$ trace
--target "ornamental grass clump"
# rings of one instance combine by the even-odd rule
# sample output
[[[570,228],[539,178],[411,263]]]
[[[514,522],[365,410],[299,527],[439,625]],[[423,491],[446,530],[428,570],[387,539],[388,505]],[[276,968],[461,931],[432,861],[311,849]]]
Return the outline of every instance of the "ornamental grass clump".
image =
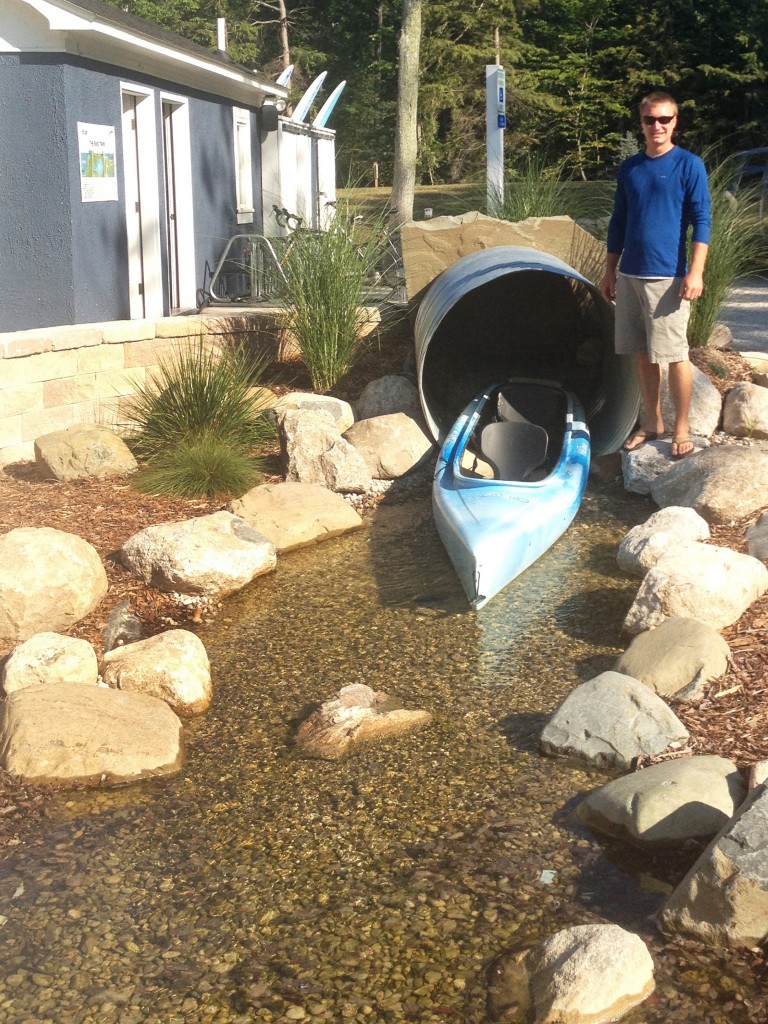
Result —
[[[692,303],[687,339],[692,347],[706,347],[709,342],[721,311],[738,278],[764,270],[768,265],[768,234],[765,226],[761,221],[759,195],[749,190],[741,191],[735,196],[730,193],[729,186],[732,180],[732,166],[728,160],[717,165],[708,176],[712,203],[712,219],[709,248],[704,274],[704,290],[702,296]]]
[[[142,466],[136,477],[136,485],[143,490],[185,496],[220,496],[243,493],[258,480],[262,468],[258,452],[275,439],[275,427],[267,417],[265,404],[256,386],[263,378],[268,361],[266,357],[250,357],[241,348],[219,345],[215,349],[200,338],[186,346],[179,346],[172,357],[162,360],[152,379],[139,387],[128,403],[127,414],[134,424],[127,441]]]
[[[328,392],[352,368],[361,351],[360,333],[364,323],[364,298],[371,281],[375,277],[382,244],[382,232],[372,229],[363,241],[356,239],[346,225],[348,218],[338,214],[324,231],[297,230],[291,237],[282,265],[284,276],[280,295],[285,308],[280,318],[281,326],[293,336],[308,370],[313,388],[319,392]]]
[[[489,196],[488,215],[515,223],[531,217],[545,217],[563,215],[569,213],[569,183],[561,178],[559,168],[549,168],[543,157],[528,153],[515,173],[506,182],[503,196]]]

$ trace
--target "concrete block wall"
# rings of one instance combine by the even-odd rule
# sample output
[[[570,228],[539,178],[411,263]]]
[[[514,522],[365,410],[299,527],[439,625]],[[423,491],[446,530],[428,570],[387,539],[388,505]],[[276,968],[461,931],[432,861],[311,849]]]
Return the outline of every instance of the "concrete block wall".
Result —
[[[162,359],[169,357],[181,346],[204,337],[213,342],[224,336],[251,344],[255,340],[272,348],[279,359],[279,337],[274,325],[274,314],[267,311],[229,316],[184,316],[49,328],[0,334],[0,467],[34,459],[34,441],[39,436],[80,423],[100,423],[117,429],[126,423],[125,405],[137,385],[147,381]]]

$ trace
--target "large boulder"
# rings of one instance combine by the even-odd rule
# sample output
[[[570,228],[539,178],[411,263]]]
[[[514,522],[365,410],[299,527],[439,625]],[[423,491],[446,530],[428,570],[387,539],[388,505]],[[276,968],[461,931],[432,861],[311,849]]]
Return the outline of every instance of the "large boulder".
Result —
[[[721,629],[735,622],[748,607],[768,589],[768,570],[763,563],[752,557],[729,549],[691,541],[681,543],[663,554],[645,576],[624,621],[624,629],[632,635],[659,626],[665,619],[674,617],[695,618],[706,621],[715,629]]]
[[[688,740],[688,732],[664,701],[638,680],[609,670],[576,687],[565,699],[543,730],[540,742],[543,753],[571,758],[607,771],[628,771],[637,758],[658,754],[671,748],[679,747]]]
[[[275,569],[276,557],[274,545],[240,518],[224,510],[209,515],[174,523],[160,524],[146,528],[128,539],[121,548],[121,559],[126,568],[146,583],[163,591],[220,597],[241,589],[258,576]]]
[[[671,506],[652,514],[645,522],[634,527],[629,531],[619,546],[617,554],[617,564],[625,571],[632,574],[643,576],[666,550],[673,548],[683,541],[701,541],[709,539],[710,531],[707,522],[692,509]]]
[[[271,541],[279,554],[283,552],[332,538],[362,526],[362,518],[342,496],[321,485],[287,481],[261,485],[253,488],[240,498],[231,502],[229,508],[232,513],[239,516]]]
[[[112,429],[96,424],[80,424],[40,436],[34,442],[35,463],[42,472],[64,482],[86,478],[101,479],[135,472],[138,468],[135,458],[123,440]]]
[[[701,855],[686,876],[667,899],[659,914],[661,928],[667,932],[682,932],[714,945],[751,948],[765,943],[768,938],[768,788],[764,785],[755,790],[754,794]]]
[[[489,994],[489,1015],[492,1020],[535,1020],[536,1024],[600,1024],[618,1020],[651,995],[655,987],[653,961],[645,944],[639,937],[614,924],[595,924],[572,927],[555,934],[529,950],[503,957],[497,963]]]
[[[671,453],[672,435],[647,442],[632,451],[621,450],[621,466],[625,490],[644,495],[651,495],[655,480],[677,464]],[[695,453],[709,447],[709,440],[693,433],[691,437]]]
[[[404,475],[425,461],[433,449],[433,442],[416,420],[401,412],[360,420],[342,435],[362,456],[373,479],[392,480]]]
[[[658,626],[636,636],[628,648],[617,660],[614,670],[639,680],[663,697],[678,700],[692,700],[703,696],[708,686],[725,675],[730,660],[730,648],[720,633],[707,624],[692,618],[671,617]]]
[[[14,692],[0,706],[0,763],[7,772],[28,782],[65,783],[117,783],[176,772],[182,764],[181,722],[165,702],[146,695],[65,682],[54,686],[39,684]]]
[[[577,809],[580,818],[594,831],[641,845],[676,845],[688,840],[709,840],[731,819],[746,796],[746,787],[734,762],[714,755],[704,755],[695,757],[682,757],[655,764],[642,770],[611,781],[587,796]]]
[[[201,713],[210,705],[212,690],[209,660],[203,643],[193,632],[176,628],[110,651],[103,656],[100,668],[105,684],[122,691],[144,693],[165,701],[175,713],[183,717]]]
[[[696,366],[691,363],[692,393],[689,414],[690,433],[709,438],[718,428],[722,412],[722,399],[720,393],[707,375]],[[662,368],[661,397],[663,422],[670,427],[674,424],[675,412],[669,387],[667,366]]]
[[[96,549],[76,535],[45,527],[37,528],[19,528],[0,536],[0,639],[22,641],[39,632],[64,632],[95,609],[107,592],[108,585],[106,573]]]
[[[271,405],[271,413],[279,420],[287,411],[314,412],[326,412],[331,416],[334,428],[339,434],[350,428],[355,421],[355,415],[351,405],[347,402],[336,397],[304,392],[292,392],[282,396]]]
[[[392,697],[363,684],[352,684],[341,689],[334,698],[325,702],[299,726],[296,738],[297,748],[307,756],[330,760],[338,758],[365,743],[380,741],[412,731],[429,723],[432,717],[428,711],[405,709]]]
[[[342,436],[328,412],[289,410],[279,416],[278,422],[280,429],[286,477],[288,481],[320,485],[337,492],[364,493],[370,488],[372,480],[371,474],[361,454]]]
[[[768,438],[768,388],[754,383],[740,382],[731,389],[725,399],[723,414],[723,427],[726,432],[736,437],[748,437],[758,439]]]
[[[358,420],[398,413],[403,413],[418,421],[422,420],[422,413],[418,389],[414,383],[402,375],[391,374],[371,381],[365,386],[354,405],[355,412]]]
[[[56,684],[68,682],[84,685],[96,685],[98,678],[98,663],[95,651],[88,641],[50,632],[43,632],[34,635],[14,649],[3,664],[0,676],[4,693],[9,694],[26,687],[43,683]]]
[[[733,444],[714,446],[685,458],[657,478],[653,484],[651,492],[654,500],[661,507],[673,505],[693,508],[711,524],[727,524],[755,513],[765,507],[768,502],[768,455],[755,448]]]

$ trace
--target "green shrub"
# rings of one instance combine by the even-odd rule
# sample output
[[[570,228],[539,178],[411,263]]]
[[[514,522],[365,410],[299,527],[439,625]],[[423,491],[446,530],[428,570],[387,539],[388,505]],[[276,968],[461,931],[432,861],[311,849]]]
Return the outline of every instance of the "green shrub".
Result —
[[[127,412],[134,425],[126,440],[138,459],[146,464],[145,471],[137,476],[137,485],[169,493],[206,495],[240,493],[241,482],[247,479],[249,487],[259,473],[259,463],[253,452],[274,440],[275,428],[264,407],[253,395],[256,383],[263,378],[268,361],[266,357],[251,358],[240,348],[221,344],[215,350],[200,338],[176,349],[172,357],[162,360],[152,379],[139,386],[127,404]],[[184,480],[183,485],[173,481],[176,475]]]
[[[135,477],[135,487],[147,493],[156,493],[181,497],[210,497],[241,496],[257,483],[261,474],[261,468],[258,460],[229,438],[223,438],[217,434],[205,432],[197,435],[183,437],[172,447],[148,461]]]
[[[709,251],[704,273],[704,291],[701,297],[692,303],[688,332],[689,344],[693,347],[707,346],[720,313],[738,278],[765,269],[768,264],[768,237],[760,220],[758,196],[748,191],[740,192],[736,198],[727,190],[732,178],[732,169],[729,161],[722,161],[708,174],[712,201],[712,222]]]
[[[285,307],[280,319],[282,327],[292,334],[308,369],[313,388],[320,392],[327,392],[351,369],[360,351],[360,335],[365,294],[376,271],[385,234],[378,226],[368,230],[363,240],[354,237],[347,225],[351,218],[339,212],[327,229],[321,232],[299,230],[292,235],[282,264],[285,278],[281,295]]]

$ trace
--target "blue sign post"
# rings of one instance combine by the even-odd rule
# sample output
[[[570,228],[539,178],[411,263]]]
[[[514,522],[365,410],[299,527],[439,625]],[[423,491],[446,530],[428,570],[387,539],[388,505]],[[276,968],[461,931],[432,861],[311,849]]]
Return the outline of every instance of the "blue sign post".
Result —
[[[487,136],[486,140],[487,160],[487,205],[489,210],[502,205],[504,197],[504,131],[506,127],[506,92],[505,69],[499,65],[486,65],[486,118]]]

